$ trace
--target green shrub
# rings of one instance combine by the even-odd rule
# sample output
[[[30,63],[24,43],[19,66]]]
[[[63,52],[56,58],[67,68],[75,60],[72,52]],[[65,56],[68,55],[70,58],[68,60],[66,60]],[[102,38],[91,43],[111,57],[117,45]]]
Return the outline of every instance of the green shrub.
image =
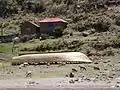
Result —
[[[55,37],[58,37],[56,38],[63,36],[63,30],[62,30],[58,28],[57,27],[54,31]]]
[[[61,4],[62,0],[51,0],[54,2],[52,3]]]
[[[66,9],[67,11],[67,6],[64,4],[57,5],[55,4],[50,8],[48,8],[48,13],[50,13],[52,15],[57,16],[62,15],[66,15],[67,14]]]

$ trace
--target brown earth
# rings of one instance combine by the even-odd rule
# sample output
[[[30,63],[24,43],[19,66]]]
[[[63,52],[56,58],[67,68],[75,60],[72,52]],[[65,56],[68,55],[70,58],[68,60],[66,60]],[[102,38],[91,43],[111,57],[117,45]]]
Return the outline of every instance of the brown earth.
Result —
[[[30,71],[31,71],[31,78],[43,78],[60,77],[68,77],[71,72],[73,72],[75,77],[82,78],[82,77],[89,78],[96,78],[96,80],[101,81],[107,81],[112,80],[120,76],[120,62],[119,58],[120,56],[118,55],[114,56],[110,56],[102,58],[100,59],[102,60],[96,60],[92,62],[94,63],[88,64],[74,64],[58,65],[60,64],[56,65],[29,65],[24,67],[16,66],[6,65],[6,63],[1,63],[0,68],[0,77],[1,81],[3,79],[22,79],[26,78],[26,73]]]
[[[90,64],[77,64],[55,65],[30,65],[23,67],[16,66],[6,65],[6,63],[1,63],[0,68],[0,89],[4,89],[8,90],[12,89],[16,90],[19,89],[26,90],[24,89],[44,90],[42,89],[47,90],[52,89],[52,90],[56,89],[63,90],[69,89],[70,90],[109,90],[119,90],[120,84],[120,78],[119,80],[120,74],[120,58],[119,54],[114,56],[99,57],[102,59],[98,60],[97,59]],[[74,73],[74,78],[69,78],[69,75],[71,72]],[[31,72],[31,77],[26,77],[26,75],[30,70]],[[83,67],[86,69],[81,68],[79,67]]]

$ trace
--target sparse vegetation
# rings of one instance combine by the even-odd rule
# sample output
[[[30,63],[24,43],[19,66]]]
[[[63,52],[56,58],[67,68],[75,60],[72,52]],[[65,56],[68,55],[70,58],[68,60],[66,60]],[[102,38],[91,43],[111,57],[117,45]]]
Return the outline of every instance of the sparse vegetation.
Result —
[[[6,53],[7,54],[12,53],[12,43],[6,43],[8,44],[3,43],[1,44],[0,45],[0,53]]]

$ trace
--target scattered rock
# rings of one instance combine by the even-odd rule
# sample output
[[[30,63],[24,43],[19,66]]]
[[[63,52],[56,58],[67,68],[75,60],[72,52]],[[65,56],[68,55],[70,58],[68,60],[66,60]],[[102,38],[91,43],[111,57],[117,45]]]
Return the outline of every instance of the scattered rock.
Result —
[[[85,66],[83,65],[79,65],[80,70],[85,70],[86,71],[87,70]]]
[[[102,81],[102,78],[100,78],[100,81]]]
[[[106,71],[109,69],[104,69]]]
[[[36,82],[32,81],[31,81],[27,84],[36,84]]]
[[[70,76],[66,74],[66,77],[68,77]]]
[[[113,67],[113,65],[112,64],[108,64],[108,66]]]
[[[19,65],[19,69],[20,69],[25,66],[23,65],[25,64],[20,64],[22,65]]]
[[[39,84],[37,81],[36,84]]]
[[[72,79],[68,82],[70,83],[74,83],[76,82]]]
[[[86,78],[83,80],[90,81],[92,80],[90,78]]]
[[[97,74],[96,77],[99,77],[101,75]]]
[[[111,60],[108,60],[108,62],[111,62]]]
[[[112,76],[115,76],[117,74],[112,74]]]
[[[107,84],[110,84],[111,82],[112,81],[108,81]]]
[[[93,63],[96,64],[100,64],[97,62]]]
[[[120,85],[116,84],[115,87],[120,87]]]
[[[60,62],[59,64],[59,68],[61,66],[65,66],[67,64],[64,62]]]
[[[115,71],[115,69],[112,69],[112,71]]]
[[[24,64],[20,64],[19,69],[22,69],[20,68],[25,67],[29,65],[27,62],[22,63]]]
[[[120,84],[120,81],[115,82],[118,84]]]
[[[93,66],[94,70],[100,70],[100,68],[95,66],[94,67]]]
[[[25,68],[27,66],[30,65],[26,62],[23,63]]]
[[[103,63],[108,63],[108,61],[104,61]]]
[[[34,81],[30,81],[29,80],[28,85],[36,85],[40,83]]]
[[[95,33],[97,31],[95,29],[91,29],[91,34]]]
[[[100,73],[105,73],[102,71],[100,71]]]
[[[35,66],[39,65],[39,63],[34,63],[34,67]]]
[[[107,76],[104,72],[102,75],[103,76]]]
[[[48,66],[50,66],[50,63],[45,64]]]
[[[79,80],[79,78],[76,78],[75,81],[78,82]]]
[[[90,33],[86,31],[85,31],[82,33],[84,37],[88,36]]]
[[[112,76],[111,76],[107,76],[111,79],[115,78]]]
[[[71,72],[69,75],[70,78],[74,78],[74,73]]]
[[[10,74],[10,72],[7,72],[7,74]]]

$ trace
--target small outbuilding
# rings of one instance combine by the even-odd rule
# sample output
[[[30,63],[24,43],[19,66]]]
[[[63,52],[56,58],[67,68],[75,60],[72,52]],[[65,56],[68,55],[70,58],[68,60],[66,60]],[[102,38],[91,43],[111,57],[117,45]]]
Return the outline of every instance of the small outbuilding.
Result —
[[[67,21],[64,20],[60,18],[46,18],[44,19],[39,21],[40,29],[41,34],[44,34],[55,35],[54,31],[55,33],[55,30],[59,30],[63,31],[67,26]]]
[[[29,21],[25,21],[21,26],[21,34],[22,36],[27,35],[35,35],[40,36],[40,26],[36,24],[33,22]]]
[[[36,21],[36,23],[34,22],[28,21],[24,21],[26,22],[22,23],[21,28],[21,35],[23,36],[27,35],[30,36],[34,36],[34,35],[38,37],[42,36],[42,34],[44,34],[52,36],[58,36],[58,37],[62,35],[63,30],[67,27],[67,21],[64,20],[60,18],[47,18],[45,19]]]

